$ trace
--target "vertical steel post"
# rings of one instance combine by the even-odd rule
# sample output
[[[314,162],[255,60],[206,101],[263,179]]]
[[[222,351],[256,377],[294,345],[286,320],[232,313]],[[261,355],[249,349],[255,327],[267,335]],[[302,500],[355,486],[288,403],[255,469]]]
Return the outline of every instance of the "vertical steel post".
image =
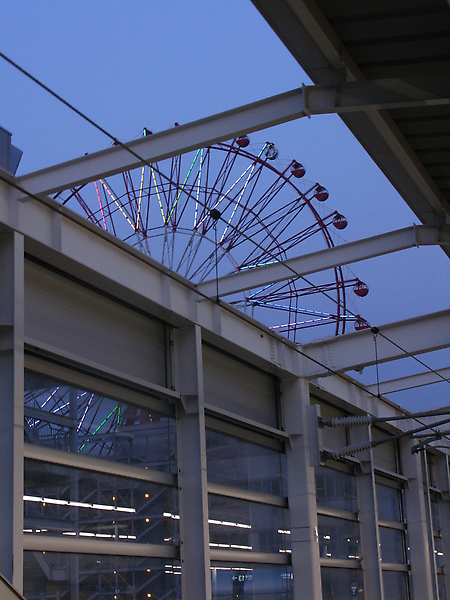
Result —
[[[440,503],[440,531],[442,539],[445,572],[444,572],[447,594],[449,597],[450,587],[450,457],[446,455],[438,457],[437,464],[437,472],[438,486],[442,493],[442,500]]]
[[[195,325],[176,330],[174,334],[174,364],[175,387],[181,394],[182,400],[177,409],[178,480],[180,512],[180,550],[182,566],[182,597],[200,600],[210,600],[211,594],[207,483],[203,377],[201,337],[201,329]]]
[[[364,580],[364,592],[366,600],[380,600],[383,596],[383,588],[377,514],[377,505],[374,473],[373,468],[373,454],[371,449],[357,454],[361,464],[362,471],[357,478],[357,486],[361,544],[361,551]],[[353,438],[350,442],[355,443],[371,439],[370,427],[357,427],[352,432]]]
[[[0,571],[20,592],[23,588],[23,420],[24,416],[23,401],[24,386],[23,375],[24,364],[23,353],[24,327],[24,240],[21,234],[14,232],[0,236],[0,406],[2,417],[0,421],[0,454],[1,458],[0,479]]]
[[[429,496],[428,489],[424,489],[421,461],[419,454],[411,454],[411,447],[418,440],[403,439],[401,442],[403,474],[408,478],[408,484],[404,491],[408,535],[410,551],[410,559],[412,583],[415,597],[437,599],[435,576],[431,569],[431,563],[434,559],[429,550],[433,543],[430,507],[425,498]],[[429,515],[429,524],[427,517],[427,510]]]
[[[292,567],[294,578],[294,600],[299,600],[305,598],[309,600],[321,600],[322,596],[317,521],[314,468],[311,464],[308,423],[309,419],[309,385],[307,380],[303,378],[283,380],[282,396],[285,431],[289,434],[290,442],[286,449],[287,459],[288,494],[290,517],[290,525],[292,544]]]

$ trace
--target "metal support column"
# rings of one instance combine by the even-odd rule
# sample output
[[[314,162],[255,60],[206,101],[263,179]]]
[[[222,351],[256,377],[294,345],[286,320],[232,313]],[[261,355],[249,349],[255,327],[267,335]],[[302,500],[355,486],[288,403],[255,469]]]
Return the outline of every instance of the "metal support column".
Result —
[[[437,583],[439,587],[439,580],[445,580],[445,585],[447,592],[447,597],[449,597],[450,585],[450,457],[446,454],[434,456],[435,460],[436,484],[442,495],[439,501],[439,509],[440,531],[442,542],[442,551],[444,555],[444,572],[440,574]],[[439,590],[437,595],[439,596]]]
[[[439,457],[437,465],[437,484],[442,493],[442,501],[440,504],[440,531],[442,540],[444,559],[444,572],[445,582],[448,598],[450,591],[450,457],[447,455]]]
[[[177,406],[177,422],[178,476],[180,515],[180,549],[182,565],[182,597],[200,600],[210,600],[211,594],[208,511],[205,427],[201,335],[200,328],[195,325],[174,331],[175,388],[181,393],[182,402]]]
[[[427,514],[430,510],[425,501],[424,485],[420,455],[411,453],[411,447],[417,440],[404,439],[401,444],[401,452],[403,473],[408,479],[408,484],[404,491],[408,535],[409,541],[412,584],[415,597],[437,599],[437,592],[435,582],[434,567],[432,572],[430,558],[430,544],[432,548],[432,530],[430,521],[430,529],[431,537],[429,537]],[[431,559],[434,563],[432,554]]]
[[[361,545],[362,564],[364,579],[364,591],[366,600],[380,600],[383,596],[383,591],[379,537],[377,521],[377,507],[372,450],[367,450],[358,454],[361,464],[362,471],[357,478],[357,484]],[[371,438],[370,428],[358,427],[353,430],[352,444]]]
[[[290,443],[286,448],[287,460],[288,498],[291,524],[290,525],[292,544],[292,567],[294,578],[294,591],[293,600],[299,600],[305,598],[312,600],[322,600],[317,520],[314,468],[311,464],[308,424],[309,418],[309,385],[307,380],[303,378],[296,378],[283,381],[282,397],[285,429],[289,435]]]
[[[1,458],[0,481],[0,572],[21,592],[23,588],[23,411],[23,364],[24,314],[24,240],[21,234],[14,232],[0,236],[0,408],[2,416],[0,423],[0,454]]]

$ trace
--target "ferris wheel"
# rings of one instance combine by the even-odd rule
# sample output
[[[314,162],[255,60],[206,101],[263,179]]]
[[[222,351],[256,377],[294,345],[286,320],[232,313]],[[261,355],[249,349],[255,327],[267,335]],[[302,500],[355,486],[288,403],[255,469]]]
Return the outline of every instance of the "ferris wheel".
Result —
[[[243,271],[334,246],[331,230],[344,230],[348,221],[340,212],[325,209],[328,192],[320,183],[304,183],[305,167],[296,160],[281,162],[277,147],[271,141],[252,145],[248,136],[244,135],[226,143],[221,143],[187,154],[151,164],[60,193],[56,196],[61,203],[81,212],[93,223],[129,243],[174,271],[196,283],[234,272]],[[341,266],[321,273],[319,277],[306,279],[293,274],[289,280],[271,284],[227,297],[227,302],[245,311],[295,342],[301,341],[301,330],[326,324],[335,335],[344,333],[348,322],[354,322],[357,329],[364,327],[364,321],[347,312],[346,292],[350,287],[359,298],[368,294],[368,287],[356,277],[345,279]],[[149,129],[144,129],[144,136],[151,135]]]

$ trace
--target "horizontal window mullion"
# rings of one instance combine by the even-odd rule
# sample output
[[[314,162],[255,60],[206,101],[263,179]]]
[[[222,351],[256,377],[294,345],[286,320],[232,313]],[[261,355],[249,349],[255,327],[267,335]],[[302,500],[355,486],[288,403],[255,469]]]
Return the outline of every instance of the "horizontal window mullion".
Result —
[[[172,545],[167,545],[145,544],[125,542],[115,542],[91,539],[67,538],[62,538],[47,536],[25,534],[23,537],[23,549],[27,551],[72,553],[91,554],[103,554],[123,556],[134,556],[168,558],[179,558],[179,548]]]
[[[85,470],[112,475],[175,487],[177,486],[177,476],[171,474],[151,469],[140,468],[135,466],[87,456],[29,444],[24,444],[24,457],[30,459],[69,467],[73,467]]]
[[[359,521],[358,513],[351,512],[319,505],[317,505],[317,514],[333,517],[350,521]]]
[[[407,524],[403,522],[392,521],[388,520],[379,519],[377,524],[381,527],[385,527],[385,528],[401,530],[405,531],[407,528]]]
[[[53,378],[63,380],[65,383],[79,387],[84,387],[102,395],[114,397],[127,403],[131,403],[146,407],[150,407],[169,416],[173,416],[175,412],[174,406],[167,401],[174,402],[180,399],[180,393],[164,387],[139,380],[128,376],[126,380],[118,379],[114,372],[109,372],[105,367],[100,374],[97,366],[95,372],[88,373],[89,364],[83,365],[83,370],[77,369],[76,365],[72,367],[57,363],[50,359],[46,360],[25,352],[24,361],[26,369]],[[91,370],[94,371],[94,364]]]
[[[214,549],[210,549],[210,557],[211,561],[247,563],[272,564],[278,564],[287,565],[291,564],[290,553],[268,553],[245,551],[230,550]]]
[[[409,572],[410,569],[408,564],[396,563],[385,563],[381,562],[381,567],[383,571],[390,571],[405,572]]]
[[[284,508],[288,508],[288,503],[287,498],[262,493],[242,488],[227,486],[222,484],[208,483],[207,485],[208,493],[213,494],[260,503]]]
[[[342,559],[324,558],[320,558],[320,567],[330,567],[350,569],[361,569],[361,561],[358,559]]]

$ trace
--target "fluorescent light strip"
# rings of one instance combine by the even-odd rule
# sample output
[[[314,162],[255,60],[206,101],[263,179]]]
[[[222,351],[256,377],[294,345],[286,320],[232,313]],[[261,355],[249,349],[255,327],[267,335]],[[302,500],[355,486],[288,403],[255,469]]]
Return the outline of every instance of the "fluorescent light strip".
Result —
[[[209,524],[211,524],[224,526],[240,528],[245,529],[251,529],[251,525],[247,524],[237,523],[233,522],[210,519],[208,520]]]
[[[218,520],[212,519],[208,519],[208,523],[211,524],[224,526],[231,527],[246,529],[251,529],[252,526],[248,524]],[[164,512],[163,515],[165,517],[174,519],[179,520],[181,516],[168,512]]]
[[[180,520],[180,516],[179,515],[173,514],[169,512],[165,512],[164,511],[163,516],[169,518],[176,520]]]
[[[209,546],[215,548],[229,548],[243,550],[252,550],[252,546],[240,545],[235,544],[215,543],[211,543],[210,541]]]
[[[223,526],[239,528],[244,529],[251,529],[252,526],[248,524],[218,520],[212,519],[208,519],[208,523],[210,524]],[[174,519],[179,520],[181,516],[168,512],[164,512],[163,515],[165,517]],[[286,533],[291,533],[289,532],[283,532]]]
[[[131,513],[136,513],[136,509],[132,508],[122,507],[116,507],[111,505],[95,504],[88,503],[76,501],[62,500],[43,497],[24,495],[23,498],[24,501],[39,502],[47,504],[73,507],[86,508],[97,510]]]
[[[289,530],[283,530],[279,529],[278,532],[280,534],[290,535],[291,533],[291,531]]]
[[[79,533],[72,531],[62,532],[62,535],[69,536],[75,536],[97,538],[106,539],[104,538],[110,539],[114,539],[117,537],[112,534],[108,534],[88,532],[79,532]],[[119,539],[125,539],[136,540],[136,535],[118,535]]]
[[[250,572],[254,570],[252,568],[236,567],[227,567],[211,566],[210,569],[212,571],[241,571]]]

